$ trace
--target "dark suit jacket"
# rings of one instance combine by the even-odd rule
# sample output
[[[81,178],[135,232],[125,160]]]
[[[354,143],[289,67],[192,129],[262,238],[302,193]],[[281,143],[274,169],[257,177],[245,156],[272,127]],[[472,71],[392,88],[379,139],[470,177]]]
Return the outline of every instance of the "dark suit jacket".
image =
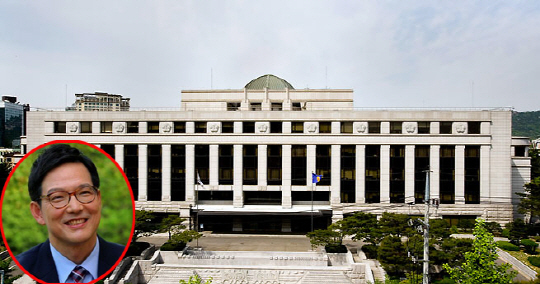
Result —
[[[50,249],[50,242],[48,240],[20,254],[16,258],[20,265],[27,271],[40,280],[50,283],[58,283],[59,281],[54,261]],[[99,245],[100,245],[98,265],[98,274],[96,279],[107,272],[116,262],[121,256],[124,250],[124,246],[108,242],[98,236]]]

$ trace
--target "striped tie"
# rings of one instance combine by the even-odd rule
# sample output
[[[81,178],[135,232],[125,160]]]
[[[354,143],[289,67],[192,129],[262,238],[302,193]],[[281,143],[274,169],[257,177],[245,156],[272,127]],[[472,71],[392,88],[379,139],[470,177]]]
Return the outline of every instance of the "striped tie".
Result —
[[[69,277],[70,278],[76,283],[81,283],[88,272],[84,267],[80,266],[76,266],[72,271]]]

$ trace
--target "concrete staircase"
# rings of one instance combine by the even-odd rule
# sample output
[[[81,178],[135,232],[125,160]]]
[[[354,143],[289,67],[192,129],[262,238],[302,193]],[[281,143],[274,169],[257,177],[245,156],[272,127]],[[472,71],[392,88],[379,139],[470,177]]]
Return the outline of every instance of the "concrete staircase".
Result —
[[[306,274],[298,284],[318,284],[331,282],[335,284],[349,284],[354,283],[346,276],[345,276],[343,272],[339,271],[310,271],[306,273]]]

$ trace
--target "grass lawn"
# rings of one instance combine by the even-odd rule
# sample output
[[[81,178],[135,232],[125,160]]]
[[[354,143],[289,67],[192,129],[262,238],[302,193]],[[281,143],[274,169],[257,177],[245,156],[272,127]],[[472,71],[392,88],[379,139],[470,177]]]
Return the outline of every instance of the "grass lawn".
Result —
[[[514,257],[535,271],[540,274],[540,268],[532,265],[533,264],[530,264],[527,258],[532,255],[526,253],[522,251],[505,251],[507,252]],[[539,255],[534,255],[537,256]]]

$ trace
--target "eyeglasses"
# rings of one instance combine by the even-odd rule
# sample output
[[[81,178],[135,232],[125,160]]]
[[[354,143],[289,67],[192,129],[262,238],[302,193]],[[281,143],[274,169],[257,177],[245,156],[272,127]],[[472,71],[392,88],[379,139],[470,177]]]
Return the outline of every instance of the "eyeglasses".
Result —
[[[67,206],[71,200],[71,196],[75,196],[78,201],[83,204],[87,204],[93,202],[98,194],[99,190],[97,187],[89,185],[84,185],[77,188],[75,192],[70,193],[65,191],[57,191],[50,193],[46,195],[40,196],[40,199],[47,199],[52,206],[57,209],[61,209]]]

